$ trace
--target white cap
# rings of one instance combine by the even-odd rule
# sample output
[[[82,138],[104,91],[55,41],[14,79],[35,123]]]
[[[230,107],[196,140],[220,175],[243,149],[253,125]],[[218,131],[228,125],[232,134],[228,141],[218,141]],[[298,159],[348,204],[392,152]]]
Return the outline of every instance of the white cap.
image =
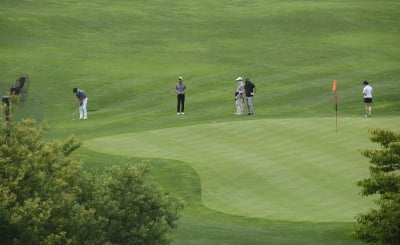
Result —
[[[240,81],[244,80],[241,78],[243,77],[239,77],[235,80]]]
[[[178,77],[179,80],[183,80],[183,77]]]

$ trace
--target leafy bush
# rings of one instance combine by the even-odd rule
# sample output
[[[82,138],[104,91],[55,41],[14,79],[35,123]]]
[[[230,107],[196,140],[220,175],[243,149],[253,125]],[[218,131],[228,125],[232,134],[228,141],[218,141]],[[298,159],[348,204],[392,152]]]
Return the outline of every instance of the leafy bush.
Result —
[[[372,165],[370,168],[370,177],[358,182],[358,184],[362,189],[362,195],[366,196],[375,195],[379,195],[379,199],[376,202],[380,209],[371,209],[368,213],[359,215],[357,219],[358,224],[350,235],[355,239],[374,244],[387,245],[396,245],[400,244],[400,134],[388,130],[380,129],[375,129],[370,131],[372,135],[371,140],[381,145],[383,149],[373,150],[365,150],[361,152],[365,157],[369,158]]]
[[[155,183],[150,181],[147,177],[149,167],[144,163],[133,166],[127,165],[113,167],[101,175],[95,176],[83,171],[81,167],[82,163],[68,156],[80,146],[80,141],[73,137],[63,144],[57,141],[42,142],[42,136],[45,125],[35,126],[35,120],[23,120],[15,124],[8,122],[2,124],[0,130],[0,238],[3,244],[169,244],[170,240],[169,234],[176,224],[183,206],[182,201],[172,195],[164,194],[161,188]]]

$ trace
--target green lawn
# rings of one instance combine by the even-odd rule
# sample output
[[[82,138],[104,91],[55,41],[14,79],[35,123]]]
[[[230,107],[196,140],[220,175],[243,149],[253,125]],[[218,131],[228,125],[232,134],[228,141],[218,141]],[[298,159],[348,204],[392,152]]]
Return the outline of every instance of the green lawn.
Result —
[[[96,0],[2,0],[0,4],[0,90],[4,95],[20,74],[28,74],[31,82],[28,100],[15,108],[13,120],[29,117],[50,122],[45,138],[64,140],[72,134],[82,139],[84,146],[73,155],[83,160],[85,168],[91,171],[98,171],[131,158],[133,162],[146,160],[153,166],[151,176],[169,192],[175,192],[186,200],[187,204],[180,226],[174,234],[174,244],[291,244],[360,244],[346,238],[345,233],[350,231],[356,215],[372,206],[371,200],[361,198],[355,182],[368,175],[368,161],[360,155],[359,149],[378,147],[368,140],[368,127],[382,127],[398,130],[400,99],[398,81],[400,77],[399,15],[400,1],[357,1],[329,0],[325,1],[227,0],[214,1],[208,0],[120,0],[116,1]],[[254,99],[256,115],[252,117],[233,117],[236,76],[250,77],[259,89]],[[72,115],[77,109],[72,87],[83,88],[88,94],[89,120],[73,120]],[[185,116],[176,116],[174,88],[178,76],[183,76],[188,89]],[[362,80],[370,80],[375,92],[372,118],[363,118]],[[334,79],[338,80],[339,110],[339,131],[335,131],[334,101],[331,86]]]
[[[211,209],[230,214],[250,217],[292,221],[343,222],[353,221],[356,214],[371,207],[371,203],[357,195],[359,191],[354,182],[368,175],[368,170],[365,161],[357,150],[375,146],[368,142],[367,127],[378,127],[382,125],[396,129],[399,117],[387,119],[370,120],[363,118],[346,118],[340,121],[342,125],[339,132],[335,132],[334,118],[290,119],[270,119],[234,122],[201,124],[192,126],[163,129],[98,138],[86,141],[83,147],[99,152],[118,155],[135,157],[172,159],[184,162],[193,168],[201,180],[201,197],[204,204]],[[250,131],[242,134],[242,129]]]

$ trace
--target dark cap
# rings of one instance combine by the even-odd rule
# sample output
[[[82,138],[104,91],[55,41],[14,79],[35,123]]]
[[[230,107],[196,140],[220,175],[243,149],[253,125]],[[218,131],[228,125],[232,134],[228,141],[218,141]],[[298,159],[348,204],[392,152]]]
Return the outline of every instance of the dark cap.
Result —
[[[368,81],[363,81],[362,85],[363,84],[364,85],[368,85],[369,84]]]

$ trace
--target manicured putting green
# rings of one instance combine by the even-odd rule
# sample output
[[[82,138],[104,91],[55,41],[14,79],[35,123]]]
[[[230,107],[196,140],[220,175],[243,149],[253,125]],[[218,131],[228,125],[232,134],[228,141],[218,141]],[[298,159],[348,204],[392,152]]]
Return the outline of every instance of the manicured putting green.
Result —
[[[144,132],[117,135],[93,139],[85,142],[84,146],[94,151],[125,156],[173,159],[183,161],[192,166],[200,175],[202,191],[202,200],[208,208],[235,215],[282,220],[329,222],[354,221],[354,217],[359,213],[364,212],[374,204],[370,200],[359,196],[360,189],[355,185],[357,181],[368,176],[368,160],[361,155],[359,150],[378,147],[369,140],[368,128],[390,128],[397,129],[399,118],[365,118],[356,117],[339,119],[339,131],[335,132],[335,118],[313,118],[246,120],[196,125],[184,127],[169,128]]]

